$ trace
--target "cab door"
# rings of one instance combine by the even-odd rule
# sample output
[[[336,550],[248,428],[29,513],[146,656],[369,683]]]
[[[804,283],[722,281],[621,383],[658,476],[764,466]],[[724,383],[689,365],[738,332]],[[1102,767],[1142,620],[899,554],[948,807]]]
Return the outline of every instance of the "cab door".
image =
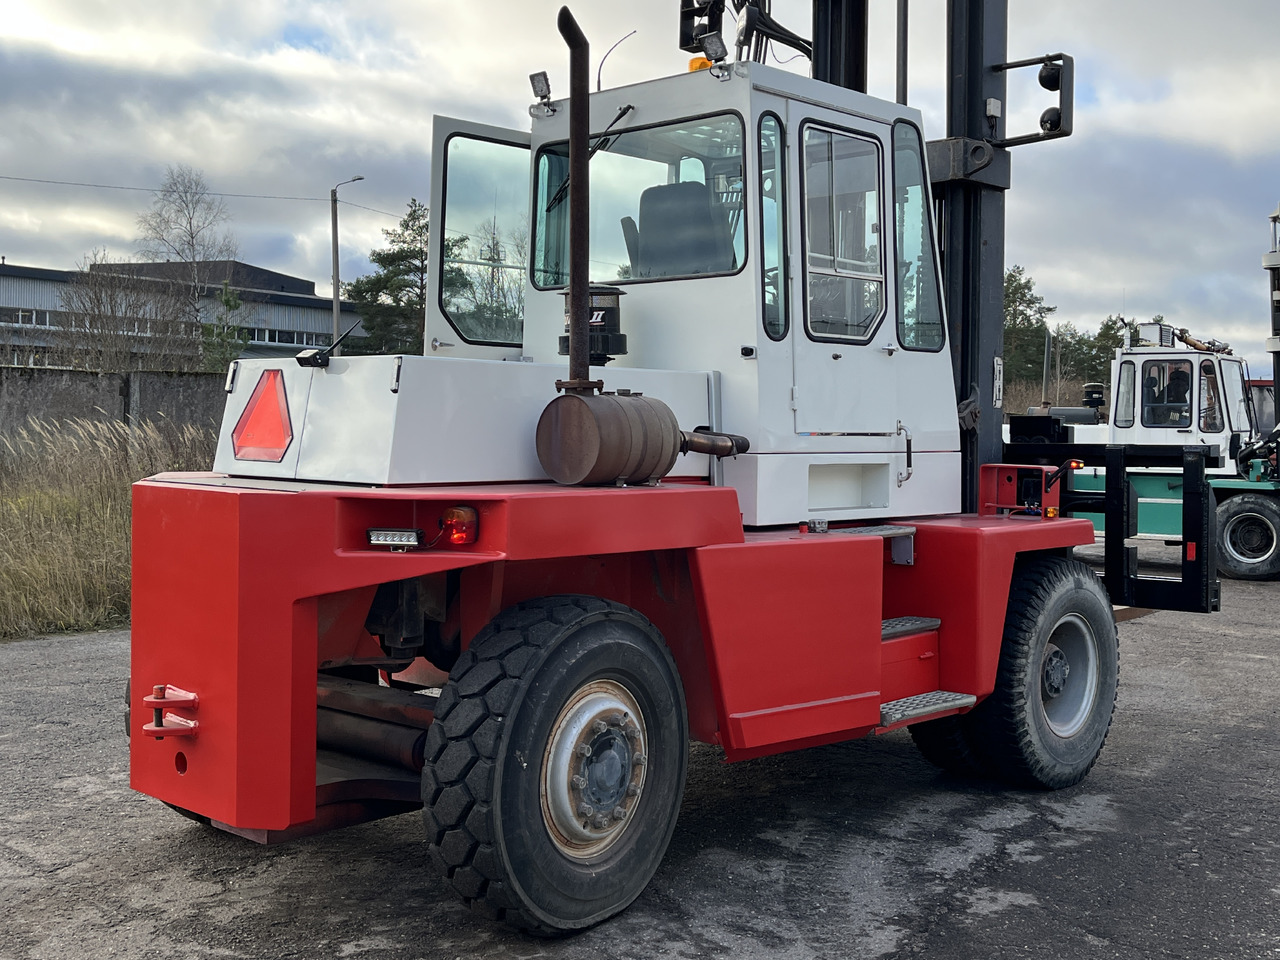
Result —
[[[891,126],[794,102],[789,107],[789,126],[798,142],[795,196],[800,197],[800,229],[796,315],[803,318],[795,334],[793,401],[797,434],[836,434],[892,437],[897,430],[895,375],[899,366],[890,264],[894,263],[893,229],[887,175],[891,156]],[[873,442],[858,447],[878,449],[886,444]]]
[[[424,348],[425,355],[513,360],[522,354],[524,300],[526,291],[530,182],[529,133],[437,116],[433,122],[430,245]]]

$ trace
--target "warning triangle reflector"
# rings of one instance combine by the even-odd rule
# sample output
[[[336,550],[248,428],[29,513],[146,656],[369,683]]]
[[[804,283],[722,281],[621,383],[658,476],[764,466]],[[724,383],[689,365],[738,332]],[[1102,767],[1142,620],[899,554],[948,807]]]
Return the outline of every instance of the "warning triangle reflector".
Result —
[[[236,459],[243,460],[280,462],[293,439],[282,370],[270,369],[262,373],[249,401],[232,432],[233,451]]]

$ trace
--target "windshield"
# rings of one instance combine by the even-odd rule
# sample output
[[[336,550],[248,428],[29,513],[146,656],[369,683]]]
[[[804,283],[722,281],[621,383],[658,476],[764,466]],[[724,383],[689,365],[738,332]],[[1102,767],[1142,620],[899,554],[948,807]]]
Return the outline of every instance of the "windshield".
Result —
[[[1148,426],[1185,428],[1191,426],[1190,391],[1192,365],[1190,360],[1150,360],[1143,363],[1142,404],[1143,411],[1142,424]]]
[[[590,162],[590,282],[611,283],[737,272],[745,262],[745,226],[743,214],[743,127],[737,115],[722,115],[604,136],[592,141],[600,146]],[[563,142],[544,147],[538,155],[534,205],[535,221],[532,273],[535,284],[543,289],[568,283],[569,203],[564,187],[568,174],[568,144]]]
[[[1222,369],[1222,383],[1231,430],[1249,434],[1254,433],[1255,427],[1251,421],[1243,365],[1240,361],[1223,359],[1221,363]]]

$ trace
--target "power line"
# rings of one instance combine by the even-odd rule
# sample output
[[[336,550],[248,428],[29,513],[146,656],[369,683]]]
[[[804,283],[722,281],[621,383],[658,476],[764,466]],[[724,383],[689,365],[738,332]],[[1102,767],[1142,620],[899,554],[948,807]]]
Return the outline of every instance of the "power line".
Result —
[[[155,188],[121,185],[103,184],[45,179],[0,175],[0,179],[13,181],[45,184],[74,186],[98,189],[110,189],[155,193],[162,192]],[[210,196],[237,198],[268,199],[299,201],[325,201],[329,198],[273,195],[262,195],[205,191]]]
[[[162,192],[154,188],[123,185],[104,184],[0,175],[0,180],[55,185],[75,186],[96,189],[105,189],[155,193]],[[230,198],[263,199],[314,202],[329,202],[329,197],[317,197],[231,193],[212,191],[204,191],[210,196]],[[399,215],[339,199],[339,203],[398,219]]]
[[[370,207],[361,205],[350,201],[339,199],[339,203],[382,215],[396,219],[400,219],[402,215],[387,212]]]

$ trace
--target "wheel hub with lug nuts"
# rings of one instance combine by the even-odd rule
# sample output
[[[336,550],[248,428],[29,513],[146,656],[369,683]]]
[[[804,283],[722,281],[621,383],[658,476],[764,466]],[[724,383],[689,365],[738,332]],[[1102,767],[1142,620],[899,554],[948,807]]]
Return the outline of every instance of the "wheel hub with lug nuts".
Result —
[[[545,827],[559,850],[573,859],[584,860],[599,855],[622,836],[643,790],[647,743],[643,716],[634,697],[619,681],[598,679],[578,689],[563,708],[552,727],[543,762],[542,805]]]
[[[1271,557],[1277,547],[1277,539],[1276,532],[1265,518],[1258,514],[1246,513],[1235,516],[1226,522],[1220,540],[1225,550],[1237,561],[1243,563],[1260,563]]]
[[[1064,653],[1052,644],[1045,658],[1042,685],[1045,696],[1051,699],[1060,696],[1065,688],[1070,671],[1070,665]]]
[[[1044,719],[1052,733],[1061,738],[1073,737],[1083,729],[1091,716],[1099,685],[1099,662],[1098,641],[1088,620],[1076,612],[1060,618],[1051,631],[1041,661],[1041,692],[1040,705]]]

